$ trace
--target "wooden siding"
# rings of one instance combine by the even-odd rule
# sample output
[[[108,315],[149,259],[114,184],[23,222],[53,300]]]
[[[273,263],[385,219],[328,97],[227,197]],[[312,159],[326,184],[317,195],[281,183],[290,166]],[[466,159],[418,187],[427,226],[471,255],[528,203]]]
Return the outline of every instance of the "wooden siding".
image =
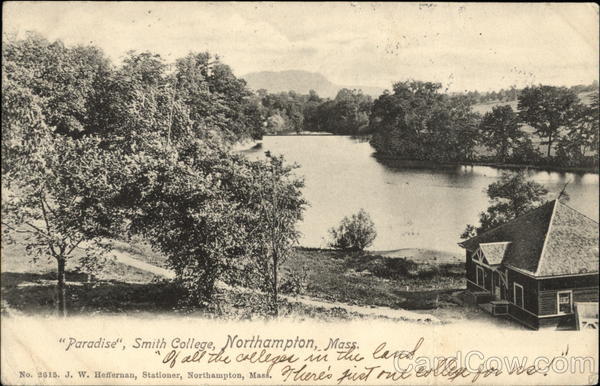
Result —
[[[568,315],[554,316],[555,317],[541,318],[539,319],[538,328],[564,329],[571,330],[575,328],[575,319],[574,314],[566,314]]]
[[[467,280],[472,281],[470,282],[476,283],[475,263],[472,261],[471,257],[472,251],[466,250],[465,249],[466,257],[465,264],[466,274]]]
[[[541,279],[539,281],[539,291],[558,290],[564,290],[568,289],[592,287],[599,288],[599,283],[600,277],[597,273],[595,274],[576,276],[571,276]]]
[[[519,307],[513,304],[509,304],[508,310],[508,314],[514,319],[527,327],[534,329],[538,329],[539,325],[539,321],[538,317],[529,313],[525,311]]]
[[[597,274],[589,274],[591,275],[570,276],[542,279],[538,280],[539,292],[539,315],[543,316],[548,315],[555,315],[558,313],[557,306],[557,293],[560,291],[571,290],[573,294],[573,302],[598,302],[599,298],[598,294],[599,286],[599,280],[600,276]]]
[[[508,275],[508,300],[514,304],[515,303],[514,294],[514,284],[515,282],[523,287],[523,308],[532,313],[537,315],[538,311],[538,286],[535,279],[509,268],[507,269]]]
[[[554,315],[558,313],[557,306],[557,294],[560,290],[552,290],[548,291],[540,291],[539,296],[539,316],[550,315]],[[599,298],[598,293],[598,287],[589,287],[587,288],[575,288],[571,289],[573,294],[573,302],[598,302]]]

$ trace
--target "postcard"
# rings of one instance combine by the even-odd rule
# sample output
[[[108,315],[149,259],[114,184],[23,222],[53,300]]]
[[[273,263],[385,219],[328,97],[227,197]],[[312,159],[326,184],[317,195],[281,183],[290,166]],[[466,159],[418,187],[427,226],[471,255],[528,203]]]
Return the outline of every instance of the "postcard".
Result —
[[[1,383],[8,385],[442,385],[447,384],[590,385],[598,383],[599,225],[599,7],[592,3],[194,2],[7,2],[3,4],[2,68]]]

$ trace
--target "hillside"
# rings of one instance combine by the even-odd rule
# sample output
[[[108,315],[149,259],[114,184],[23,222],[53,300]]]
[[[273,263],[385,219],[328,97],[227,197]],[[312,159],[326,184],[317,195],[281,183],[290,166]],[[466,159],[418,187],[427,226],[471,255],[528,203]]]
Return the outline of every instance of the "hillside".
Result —
[[[510,105],[514,111],[518,111],[518,103],[516,99],[512,101],[492,101],[473,105],[473,111],[482,114],[482,115],[488,112],[491,112],[495,106]],[[593,91],[588,91],[584,92],[578,93],[578,97],[579,97],[582,103],[590,105],[591,101],[591,98],[594,93]]]
[[[334,98],[339,90],[343,88],[354,89],[361,89],[365,94],[377,97],[383,92],[384,88],[366,86],[346,85],[337,85],[333,83],[320,73],[314,73],[305,71],[293,70],[288,71],[265,71],[250,73],[242,76],[247,82],[249,87],[254,90],[265,89],[271,93],[286,92],[291,90],[301,94],[308,94],[309,90],[315,90],[319,96],[323,97]]]

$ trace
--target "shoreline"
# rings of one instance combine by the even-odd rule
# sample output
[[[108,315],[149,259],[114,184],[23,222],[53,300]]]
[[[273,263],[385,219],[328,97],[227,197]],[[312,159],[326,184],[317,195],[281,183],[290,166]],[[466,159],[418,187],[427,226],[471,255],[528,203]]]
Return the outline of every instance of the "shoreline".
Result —
[[[584,167],[567,167],[551,165],[518,164],[507,164],[496,162],[473,161],[439,162],[424,160],[406,159],[381,155],[374,151],[373,157],[383,162],[405,162],[421,164],[423,166],[441,166],[445,167],[462,166],[483,166],[492,167],[498,169],[532,169],[550,172],[560,172],[580,174],[600,174],[600,170],[596,168]]]
[[[485,166],[500,169],[532,169],[550,172],[560,172],[580,174],[587,174],[585,173],[600,175],[600,169],[591,167],[564,166],[548,165],[524,164],[478,161],[455,161],[439,162],[428,160],[421,160],[406,158],[401,158],[383,155],[374,150],[373,157],[383,162],[407,162],[416,163],[425,166],[437,167],[464,166]],[[302,132],[298,133],[294,132],[281,132],[273,134],[265,134],[264,137],[269,136],[330,136],[353,137],[367,137],[370,135],[350,135],[348,134],[342,135],[325,132]]]

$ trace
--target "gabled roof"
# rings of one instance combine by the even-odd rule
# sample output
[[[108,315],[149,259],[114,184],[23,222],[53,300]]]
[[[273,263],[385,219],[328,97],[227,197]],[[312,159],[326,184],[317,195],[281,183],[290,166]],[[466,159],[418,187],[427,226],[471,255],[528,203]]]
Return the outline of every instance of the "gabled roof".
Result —
[[[491,243],[480,243],[479,247],[485,256],[486,259],[490,265],[497,265],[502,263],[506,251],[511,242],[495,242]]]
[[[546,276],[567,275],[594,272],[598,272],[598,244],[599,228],[598,223],[555,199],[515,219],[459,244],[469,250],[475,250],[480,247],[487,248],[486,244],[501,242],[511,242],[505,247],[502,263],[524,271],[535,276]]]

